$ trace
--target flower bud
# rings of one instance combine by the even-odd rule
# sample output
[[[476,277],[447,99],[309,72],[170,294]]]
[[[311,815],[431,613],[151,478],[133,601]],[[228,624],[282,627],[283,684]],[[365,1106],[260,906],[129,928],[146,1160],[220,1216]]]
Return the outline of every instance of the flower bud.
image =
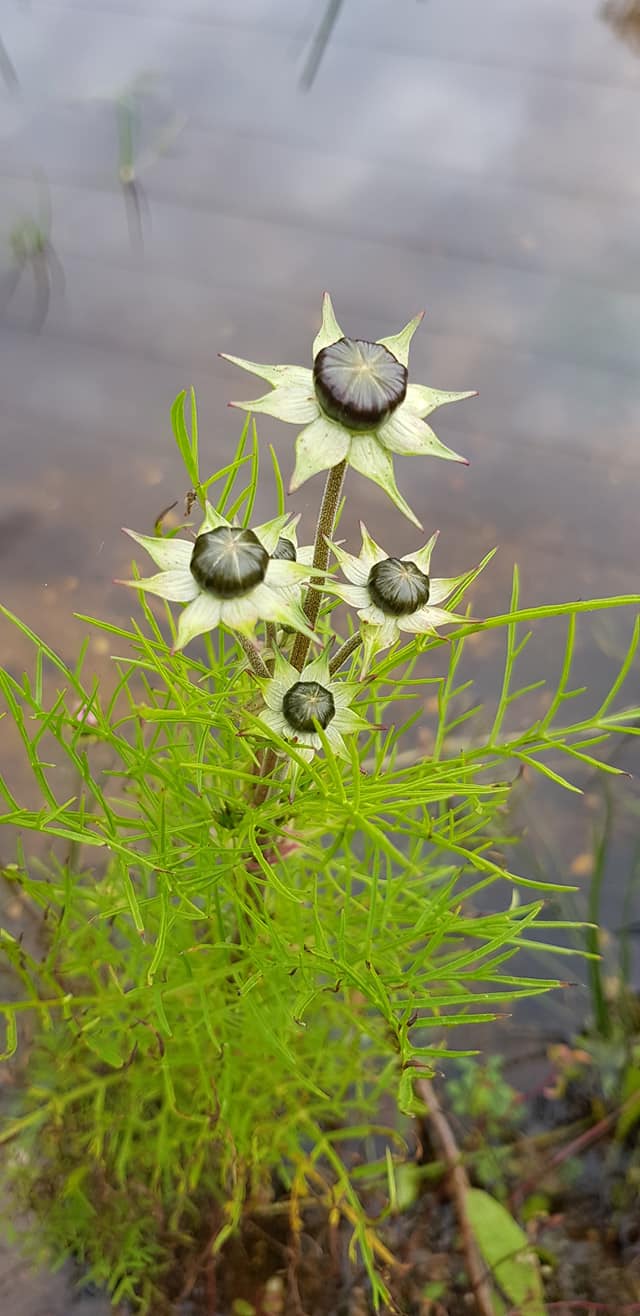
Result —
[[[282,706],[284,716],[293,730],[300,733],[314,732],[316,722],[324,731],[335,715],[336,710],[333,694],[316,681],[298,681],[288,689],[284,696]]]
[[[408,371],[383,344],[344,337],[319,352],[314,361],[313,376],[316,395],[325,415],[353,431],[369,432],[381,425],[406,398]]]
[[[269,555],[253,530],[230,526],[221,526],[213,530],[202,533],[197,538],[190,561],[191,574],[199,586],[221,599],[230,599],[243,596],[264,580],[269,562]]]
[[[424,574],[415,563],[409,560],[396,558],[387,558],[373,565],[369,573],[367,587],[369,594],[375,605],[388,615],[396,617],[412,613],[422,607],[428,602],[430,593],[430,584],[428,575]]]

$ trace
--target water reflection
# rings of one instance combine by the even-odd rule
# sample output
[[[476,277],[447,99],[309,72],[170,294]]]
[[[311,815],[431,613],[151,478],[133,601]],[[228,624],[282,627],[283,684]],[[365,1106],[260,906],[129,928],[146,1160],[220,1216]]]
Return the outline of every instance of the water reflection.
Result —
[[[300,80],[300,86],[305,90],[309,90],[312,86],[344,1],[345,0],[327,0],[324,16],[313,38],[305,65]]]
[[[40,332],[44,325],[49,309],[52,290],[63,295],[65,286],[64,271],[52,241],[52,213],[50,193],[46,181],[41,178],[36,181],[39,203],[35,214],[23,214],[16,220],[7,237],[11,260],[0,284],[0,317],[6,314],[22,280],[31,282],[33,290],[32,308],[27,323],[29,329],[33,332]]]
[[[4,82],[6,88],[15,93],[19,88],[19,83],[16,71],[4,43],[0,36],[0,76]]]
[[[185,113],[164,106],[162,97],[158,95],[158,79],[149,74],[138,76],[130,87],[114,98],[116,117],[118,148],[118,176],[123,194],[131,244],[134,250],[141,254],[144,243],[144,227],[151,224],[150,204],[142,179],[161,156],[170,152],[187,122]],[[143,145],[149,108],[153,119],[155,110],[160,122],[152,137]]]

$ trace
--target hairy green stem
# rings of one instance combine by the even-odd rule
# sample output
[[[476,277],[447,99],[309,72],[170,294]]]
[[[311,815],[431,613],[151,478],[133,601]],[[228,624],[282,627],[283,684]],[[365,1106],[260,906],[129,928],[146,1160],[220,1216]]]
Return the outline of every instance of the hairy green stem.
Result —
[[[353,635],[343,643],[329,663],[329,668],[330,676],[334,674],[351,655],[362,644],[362,637],[359,631]]]
[[[260,678],[267,679],[271,676],[268,668],[259,653],[255,645],[246,637],[238,633],[238,640],[247,658],[254,673]]]
[[[321,571],[326,571],[329,555],[329,550],[325,537],[331,538],[334,531],[336,517],[347,464],[345,459],[329,470],[316,529],[314,549],[313,567]],[[322,588],[312,584],[308,590],[305,601],[304,609],[309,625],[313,629],[317,621],[322,595]],[[309,638],[300,633],[296,636],[291,657],[292,665],[300,672],[304,666],[310,644]]]
[[[267,660],[266,665],[270,675],[273,675],[275,667],[276,640],[277,630],[276,625],[271,622],[266,622],[266,643],[268,648],[271,652],[271,656]]]

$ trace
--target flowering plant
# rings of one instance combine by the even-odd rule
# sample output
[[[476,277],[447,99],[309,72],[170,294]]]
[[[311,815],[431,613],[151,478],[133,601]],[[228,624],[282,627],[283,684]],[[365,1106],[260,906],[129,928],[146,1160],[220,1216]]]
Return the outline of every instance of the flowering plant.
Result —
[[[498,1019],[505,1004],[562,985],[557,975],[519,976],[512,957],[536,941],[548,892],[563,889],[518,867],[506,805],[522,766],[575,790],[560,768],[617,771],[597,754],[612,731],[637,732],[639,709],[614,706],[638,644],[638,622],[609,693],[590,714],[564,721],[577,618],[583,612],[640,604],[640,595],[519,609],[517,571],[508,613],[472,621],[463,598],[492,554],[465,575],[430,576],[434,537],[403,556],[377,544],[363,525],[359,556],[335,540],[346,467],[372,479],[415,522],[396,485],[391,453],[455,458],[423,421],[437,406],[471,395],[443,393],[407,381],[409,343],[420,319],[378,342],[344,337],[326,296],[311,367],[241,365],[268,380],[273,392],[244,406],[300,425],[292,487],[327,469],[313,545],[297,546],[297,518],[286,514],[280,470],[274,460],[278,506],[270,522],[252,525],[258,478],[258,438],[247,419],[234,459],[213,477],[201,475],[195,397],[179,396],[172,412],[176,439],[191,486],[184,516],[200,504],[198,528],[147,535],[127,531],[160,569],[154,576],[124,582],[138,591],[142,617],[128,627],[87,618],[117,645],[114,680],[106,691],[82,676],[1,605],[0,612],[36,650],[34,679],[0,670],[0,688],[25,748],[42,801],[37,809],[1,779],[5,824],[45,836],[52,854],[44,871],[23,848],[4,874],[33,916],[45,913],[48,933],[38,948],[7,927],[2,944],[17,985],[0,1003],[6,1023],[5,1060],[16,1054],[23,1019],[33,1018],[29,1059],[0,1140],[13,1150],[7,1173],[13,1203],[36,1213],[49,1255],[79,1258],[88,1276],[137,1313],[167,1312],[223,1266],[228,1237],[256,1219],[262,1231],[287,1199],[292,1285],[305,1211],[314,1206],[366,1273],[373,1308],[392,1302],[394,1259],[383,1233],[385,1216],[398,1205],[398,1176],[416,1152],[412,1121],[425,1110],[416,1081],[456,1052],[455,1028]],[[559,682],[546,704],[527,709],[533,686],[516,687],[522,623],[567,617],[567,644]],[[469,638],[488,631],[506,634],[505,674],[481,708],[459,676]],[[429,733],[429,750],[405,732],[397,711],[411,698]],[[360,1136],[365,1159],[375,1138],[384,1143],[384,1156],[350,1162],[341,1148]],[[383,1125],[382,1098],[398,1113]],[[490,908],[477,901],[493,886]],[[442,562],[453,549],[443,535]]]

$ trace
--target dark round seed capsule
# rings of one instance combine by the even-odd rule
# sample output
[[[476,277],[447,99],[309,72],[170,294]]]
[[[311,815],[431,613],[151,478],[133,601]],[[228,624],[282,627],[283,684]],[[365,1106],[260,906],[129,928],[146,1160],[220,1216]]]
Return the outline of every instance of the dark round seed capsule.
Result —
[[[388,558],[375,564],[370,571],[367,584],[369,593],[375,605],[390,616],[402,616],[416,611],[428,602],[430,591],[429,577],[420,570],[414,562],[396,558]]]
[[[337,342],[321,350],[315,358],[313,370],[315,392],[323,412],[331,419],[356,432],[364,432],[378,428],[403,401],[406,395],[408,371],[383,344],[343,338]]]
[[[230,599],[244,595],[264,580],[269,560],[269,555],[254,532],[249,529],[223,526],[198,536],[191,556],[190,570],[198,585],[220,599]]]
[[[286,538],[280,537],[272,556],[275,559],[293,561],[297,561],[297,552],[293,543]]]
[[[309,682],[299,681],[289,688],[283,699],[283,712],[291,728],[298,733],[306,733],[315,731],[315,723],[319,723],[323,730],[328,726],[335,714],[335,705],[332,693],[320,684],[314,681]]]

